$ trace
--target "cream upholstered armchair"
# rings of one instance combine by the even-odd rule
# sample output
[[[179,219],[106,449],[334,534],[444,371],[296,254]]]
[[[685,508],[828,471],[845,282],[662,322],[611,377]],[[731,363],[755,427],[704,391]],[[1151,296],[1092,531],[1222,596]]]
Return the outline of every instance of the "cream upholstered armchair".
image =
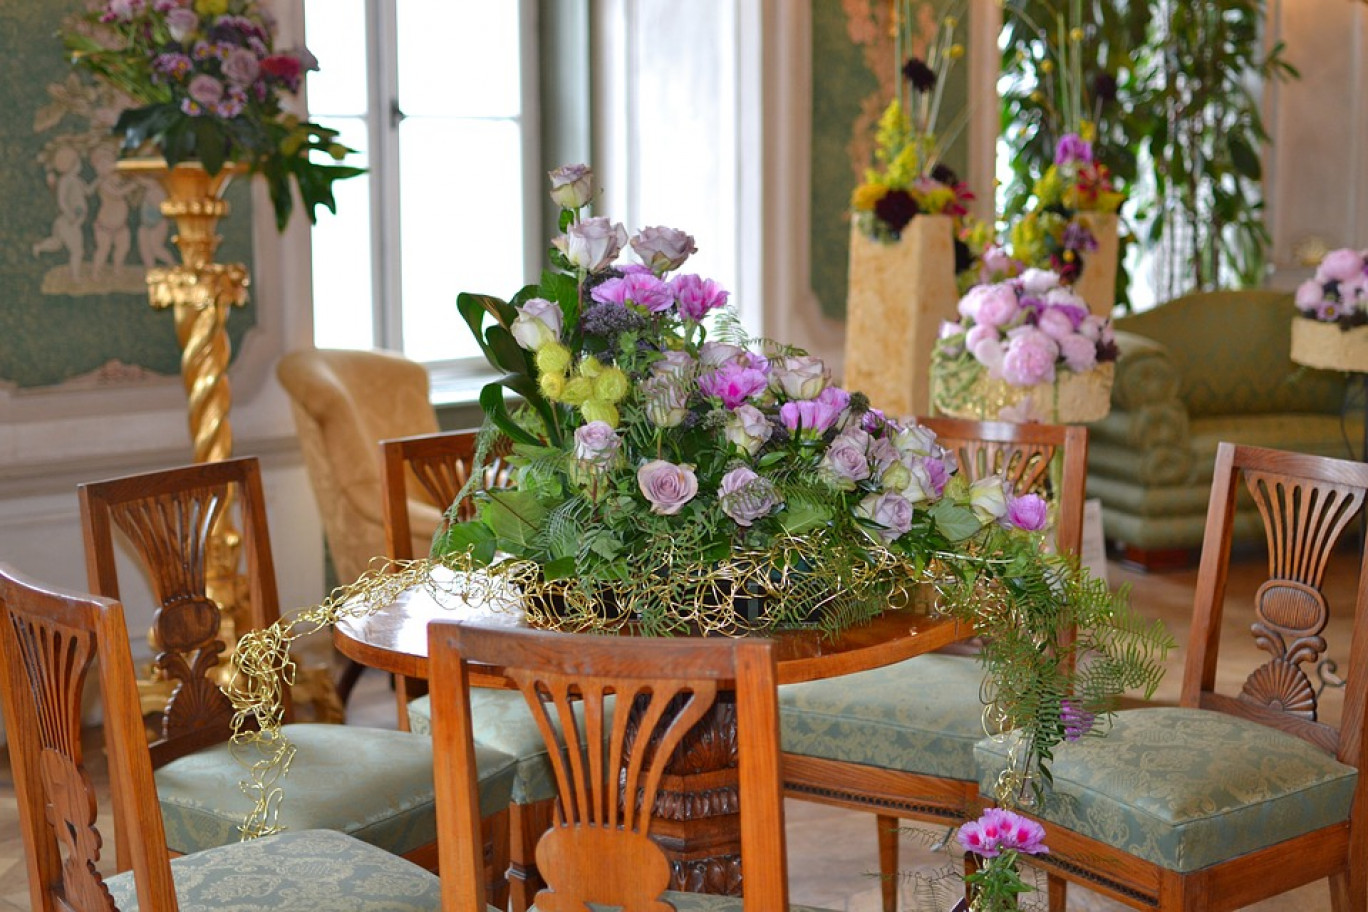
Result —
[[[425,367],[392,352],[313,349],[287,353],[277,366],[277,376],[291,399],[300,445],[320,512],[333,565],[340,583],[352,582],[387,552],[383,514],[382,475],[380,440],[439,431],[437,419],[429,398],[429,378]],[[432,536],[441,521],[441,510],[423,502],[410,502],[410,518],[415,554],[427,554]]]

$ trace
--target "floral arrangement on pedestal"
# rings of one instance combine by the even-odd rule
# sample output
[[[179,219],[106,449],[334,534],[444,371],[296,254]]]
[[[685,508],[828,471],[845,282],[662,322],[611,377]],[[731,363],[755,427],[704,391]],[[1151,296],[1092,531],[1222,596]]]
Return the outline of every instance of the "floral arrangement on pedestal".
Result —
[[[1295,304],[1300,314],[1308,319],[1335,324],[1346,330],[1368,324],[1368,251],[1356,251],[1347,247],[1328,252],[1318,265],[1313,278],[1306,280],[1296,289]]]
[[[282,106],[282,93],[296,94],[307,71],[317,69],[317,62],[306,49],[277,50],[274,46],[275,20],[253,0],[101,0],[65,30],[62,36],[75,65],[124,93],[135,106],[124,109],[115,125],[126,152],[137,153],[154,147],[170,168],[183,161],[198,161],[211,174],[217,174],[229,163],[237,163],[266,178],[279,229],[284,230],[293,209],[291,182],[297,187],[311,221],[319,204],[334,211],[333,182],[363,173],[361,168],[315,161],[316,152],[338,163],[352,150],[337,142],[337,132],[288,113]]]
[[[959,302],[960,322],[945,324],[933,354],[933,394],[935,405],[945,413],[962,417],[1070,421],[1094,420],[1107,413],[1111,366],[1118,354],[1109,320],[1089,313],[1086,303],[1066,285],[1059,273],[1029,268],[1017,278],[972,287]],[[1068,401],[1075,378],[1088,378],[1086,401]],[[1102,415],[1090,414],[1101,407]]]
[[[851,202],[854,219],[865,235],[885,241],[896,240],[909,222],[919,214],[966,215],[966,204],[974,198],[967,186],[941,160],[946,144],[964,126],[962,116],[941,133],[940,124],[941,103],[949,70],[965,50],[954,38],[960,17],[947,13],[941,19],[924,58],[905,55],[904,48],[911,47],[914,19],[909,1],[895,0],[895,59],[899,62],[898,91],[883,112],[878,125],[874,167],[867,169],[864,180],[853,192]]]
[[[1115,214],[1125,197],[1116,190],[1106,167],[1094,161],[1091,142],[1071,132],[1061,138],[1056,148],[1054,161],[1033,187],[1034,205],[1010,227],[1008,235],[1012,256],[1030,268],[1049,269],[1057,273],[1064,284],[1073,284],[1080,276],[1088,254],[1098,250],[1098,241],[1084,213]]]

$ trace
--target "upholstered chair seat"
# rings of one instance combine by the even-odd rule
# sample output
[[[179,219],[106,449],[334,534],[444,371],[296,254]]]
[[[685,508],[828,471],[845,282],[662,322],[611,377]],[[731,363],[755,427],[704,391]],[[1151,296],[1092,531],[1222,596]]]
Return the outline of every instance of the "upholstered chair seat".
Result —
[[[172,859],[170,866],[180,912],[229,912],[270,908],[280,912],[316,912],[324,908],[336,912],[415,912],[440,908],[440,882],[436,876],[406,860],[331,831],[313,830],[284,833],[230,845],[214,852]],[[132,870],[109,878],[106,882],[116,907],[123,912],[140,910]]]
[[[1307,741],[1256,722],[1223,713],[1191,708],[1148,708],[1120,712],[1104,738],[1088,737],[1056,747],[1051,767],[1053,782],[1047,801],[1033,812],[1042,819],[1102,842],[1171,871],[1189,873],[1350,819],[1358,771]],[[974,752],[981,763],[980,790],[990,795],[1014,738],[982,740]]]
[[[964,655],[930,654],[889,666],[843,676],[779,687],[781,740],[786,753],[959,780],[977,780],[974,746],[984,735],[980,694],[984,672],[976,658]]]
[[[285,793],[279,805],[278,824],[289,831],[316,829],[336,830],[403,856],[436,842],[432,741],[417,734],[320,724],[292,724],[282,730],[296,752],[289,772],[281,782]],[[238,788],[246,773],[231,744],[221,743],[176,759],[154,772],[169,848],[185,854],[235,842],[252,803]],[[513,757],[483,745],[476,746],[481,816],[492,816],[508,806],[519,767]]]

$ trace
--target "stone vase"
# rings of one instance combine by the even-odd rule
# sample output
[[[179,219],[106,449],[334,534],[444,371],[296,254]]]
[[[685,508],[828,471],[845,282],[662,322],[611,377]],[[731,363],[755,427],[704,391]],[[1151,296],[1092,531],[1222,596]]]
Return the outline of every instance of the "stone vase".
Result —
[[[895,418],[930,413],[930,370],[932,349],[943,321],[957,319],[958,296],[954,272],[953,219],[944,215],[920,215],[913,218],[896,242],[884,242],[867,237],[855,223],[851,233],[844,388],[865,393],[874,407]]]
[[[1117,214],[1083,211],[1076,216],[1077,220],[1087,226],[1097,242],[1097,250],[1085,254],[1083,270],[1074,286],[1074,291],[1087,302],[1089,311],[1093,314],[1109,318],[1115,305],[1115,287],[1119,256],[1118,219]]]
[[[1292,318],[1290,359],[1299,364],[1314,368],[1353,372],[1368,372],[1368,325],[1345,330],[1337,324],[1298,316]]]

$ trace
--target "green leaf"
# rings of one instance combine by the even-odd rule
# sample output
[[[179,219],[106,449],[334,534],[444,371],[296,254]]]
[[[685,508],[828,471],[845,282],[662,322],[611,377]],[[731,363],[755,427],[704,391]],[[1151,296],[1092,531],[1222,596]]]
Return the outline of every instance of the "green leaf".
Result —
[[[547,580],[565,579],[577,576],[577,566],[574,555],[554,559],[543,563],[541,567],[543,578]]]
[[[829,508],[819,504],[801,501],[792,501],[775,517],[784,532],[791,535],[798,535],[824,525],[831,519],[831,512]]]
[[[432,554],[437,557],[469,551],[477,564],[487,566],[494,558],[497,540],[492,530],[483,521],[470,521],[451,526],[436,536],[432,548]]]
[[[540,415],[546,430],[547,437],[551,444],[558,447],[563,438],[556,407],[542,395],[535,380],[524,374],[510,374],[498,381],[507,388],[520,395]]]
[[[548,511],[532,494],[515,489],[497,489],[488,492],[488,497],[482,509],[482,520],[501,541],[513,546],[507,549],[518,554],[525,554],[543,526]]]
[[[1244,137],[1233,133],[1228,136],[1228,144],[1232,165],[1238,173],[1251,180],[1259,180],[1262,174],[1260,158]]]
[[[494,366],[510,373],[528,375],[532,373],[533,367],[529,355],[517,342],[508,329],[501,325],[496,324],[488,327],[485,332],[493,358]]]
[[[485,305],[486,296],[462,292],[457,295],[457,309],[469,328],[473,337],[477,342],[490,365],[496,367],[498,366],[483,333],[483,321],[488,309]]]
[[[937,529],[951,542],[962,541],[972,536],[982,528],[983,524],[970,509],[953,503],[947,498],[939,501],[928,510],[935,522]]]
[[[503,386],[499,381],[483,386],[480,396],[480,405],[486,416],[507,436],[516,442],[535,445],[539,445],[543,442],[522,427],[509,415],[504,399]]]

